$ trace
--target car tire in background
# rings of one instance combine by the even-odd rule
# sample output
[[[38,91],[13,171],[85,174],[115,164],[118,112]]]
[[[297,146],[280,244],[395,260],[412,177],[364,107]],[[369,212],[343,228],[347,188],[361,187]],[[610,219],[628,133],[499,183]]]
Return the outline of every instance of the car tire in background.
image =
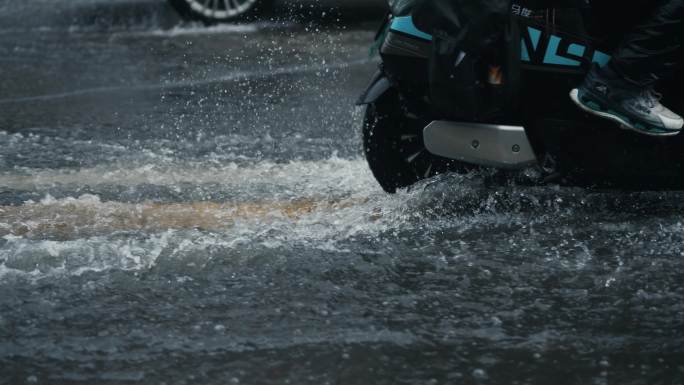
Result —
[[[270,9],[273,0],[169,0],[169,2],[179,13],[184,19],[201,21],[210,24],[234,21],[247,20],[264,13]]]

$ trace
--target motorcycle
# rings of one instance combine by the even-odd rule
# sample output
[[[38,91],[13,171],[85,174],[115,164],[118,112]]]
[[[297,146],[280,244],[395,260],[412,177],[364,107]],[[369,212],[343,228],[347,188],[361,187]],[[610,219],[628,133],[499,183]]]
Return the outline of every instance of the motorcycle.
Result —
[[[380,67],[357,103],[366,107],[363,129],[364,152],[371,170],[382,188],[390,193],[445,172],[465,173],[482,168],[499,170],[501,174],[515,178],[523,170],[534,170],[534,183],[646,190],[684,189],[684,135],[666,138],[650,137],[622,129],[614,123],[585,114],[568,98],[569,91],[580,83],[592,65],[605,65],[624,34],[631,29],[642,12],[638,7],[623,6],[619,8],[583,5],[541,6],[520,0],[511,4],[510,22],[492,50],[475,55],[460,49],[445,50],[435,44],[443,38],[420,26],[411,13],[390,12],[377,35],[375,44],[381,59]],[[679,72],[676,79],[663,86],[664,104],[684,116],[683,78]]]

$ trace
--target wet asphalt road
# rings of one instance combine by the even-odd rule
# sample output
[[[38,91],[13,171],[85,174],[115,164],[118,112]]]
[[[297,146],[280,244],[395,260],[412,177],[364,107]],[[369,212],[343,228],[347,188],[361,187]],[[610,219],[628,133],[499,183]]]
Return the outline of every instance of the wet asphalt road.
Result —
[[[483,174],[442,176],[391,197],[380,191],[361,156],[359,130],[362,113],[352,103],[376,67],[367,50],[375,28],[374,17],[358,17],[357,8],[342,10],[342,17],[324,7],[313,7],[302,16],[215,27],[181,24],[162,2],[50,1],[55,11],[40,10],[47,1],[0,3],[0,252],[0,383],[15,384],[607,384],[684,384],[683,193],[638,193],[498,184]]]

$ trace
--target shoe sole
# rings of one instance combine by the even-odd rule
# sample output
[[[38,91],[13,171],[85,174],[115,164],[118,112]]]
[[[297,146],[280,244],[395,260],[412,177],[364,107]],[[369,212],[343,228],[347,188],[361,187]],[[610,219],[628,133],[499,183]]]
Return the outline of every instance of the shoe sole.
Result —
[[[668,131],[664,130],[660,132],[655,132],[642,129],[635,127],[632,123],[618,115],[598,110],[586,105],[580,100],[579,93],[579,89],[573,89],[570,93],[570,97],[577,106],[586,112],[599,117],[615,122],[623,129],[646,135],[657,137],[669,137],[678,135],[681,131],[677,130]]]

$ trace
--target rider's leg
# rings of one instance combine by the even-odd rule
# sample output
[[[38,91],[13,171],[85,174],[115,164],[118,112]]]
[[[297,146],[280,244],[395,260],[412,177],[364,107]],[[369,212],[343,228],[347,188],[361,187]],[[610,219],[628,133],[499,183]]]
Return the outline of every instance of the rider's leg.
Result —
[[[671,78],[680,55],[684,30],[684,0],[661,0],[657,6],[655,13],[644,22],[637,26],[627,37],[623,43],[614,54],[611,63],[611,68],[626,78],[639,84],[651,85],[655,80]]]
[[[627,128],[650,135],[675,135],[684,127],[684,120],[661,104],[658,95],[652,88],[657,80],[671,78],[681,54],[684,31],[684,0],[659,0],[655,7],[655,12],[631,32],[614,54],[613,58],[606,68],[594,68],[580,87],[572,91],[571,97],[580,107],[596,115],[616,121]]]

